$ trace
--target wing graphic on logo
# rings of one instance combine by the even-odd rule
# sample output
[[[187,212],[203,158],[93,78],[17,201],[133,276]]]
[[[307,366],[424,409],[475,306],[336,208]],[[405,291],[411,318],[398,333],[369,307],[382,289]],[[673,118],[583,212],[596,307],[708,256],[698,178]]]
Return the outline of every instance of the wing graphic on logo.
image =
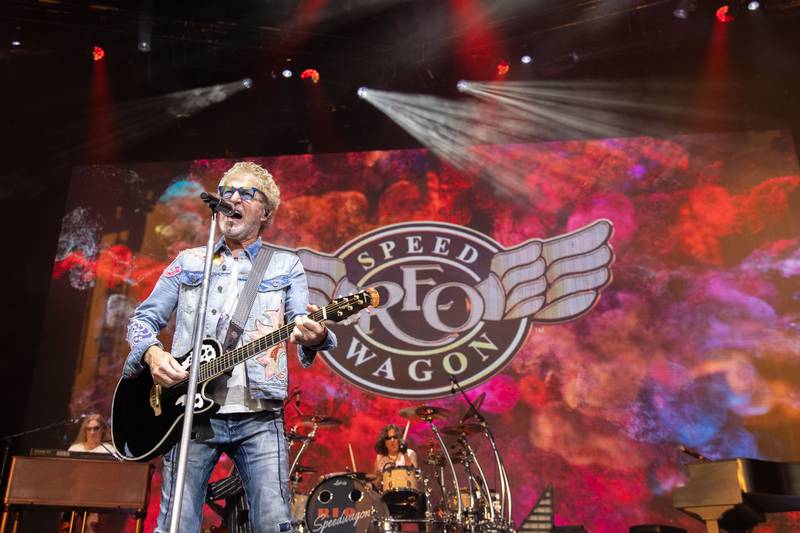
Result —
[[[591,224],[567,234],[544,240],[535,239],[496,254],[492,260],[490,275],[476,286],[485,303],[484,320],[517,319],[527,317],[538,323],[557,323],[574,319],[590,310],[599,298],[600,292],[612,279],[610,267],[614,257],[609,240],[613,232],[612,221],[601,219]]]
[[[296,251],[305,270],[308,284],[310,303],[323,307],[336,297],[357,292],[358,288],[347,279],[344,261],[335,256],[331,256],[303,248]]]

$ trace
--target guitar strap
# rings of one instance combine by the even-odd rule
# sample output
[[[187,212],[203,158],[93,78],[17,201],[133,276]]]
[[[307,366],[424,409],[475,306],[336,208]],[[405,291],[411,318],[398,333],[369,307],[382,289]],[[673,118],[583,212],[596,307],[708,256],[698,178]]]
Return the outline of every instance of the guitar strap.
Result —
[[[223,346],[223,351],[228,351],[234,348],[238,343],[250,312],[261,281],[265,273],[273,255],[274,250],[262,242],[262,243],[242,292],[239,297],[237,306],[231,319]]]

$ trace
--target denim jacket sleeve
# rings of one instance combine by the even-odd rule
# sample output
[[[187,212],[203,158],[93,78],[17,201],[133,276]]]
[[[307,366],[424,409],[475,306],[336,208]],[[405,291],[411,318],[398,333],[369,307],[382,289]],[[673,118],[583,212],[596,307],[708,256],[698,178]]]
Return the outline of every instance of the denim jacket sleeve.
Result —
[[[297,257],[290,273],[290,278],[291,282],[285,300],[285,319],[287,324],[294,321],[296,316],[309,314],[306,307],[309,301],[309,293],[305,271],[299,259]],[[311,365],[318,351],[327,351],[335,349],[337,344],[337,340],[335,335],[332,331],[328,329],[326,338],[320,346],[316,346],[314,349],[298,345],[297,355],[303,367],[307,367]]]
[[[164,270],[151,293],[136,309],[129,322],[127,333],[127,339],[130,349],[124,365],[123,378],[130,378],[139,375],[144,369],[145,365],[141,359],[148,348],[153,345],[163,346],[156,336],[166,326],[177,304],[179,289],[179,282],[177,276],[181,269],[179,260],[180,255]]]

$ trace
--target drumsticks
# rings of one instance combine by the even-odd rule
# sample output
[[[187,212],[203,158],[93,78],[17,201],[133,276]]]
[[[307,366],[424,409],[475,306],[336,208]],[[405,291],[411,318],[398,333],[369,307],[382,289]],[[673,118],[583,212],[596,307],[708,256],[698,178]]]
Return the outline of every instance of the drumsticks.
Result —
[[[410,427],[410,420],[408,420],[405,427],[403,435],[403,441],[405,441]]]
[[[348,443],[348,446],[351,460],[352,470],[353,472],[357,472],[357,470],[353,452],[352,447],[350,443]]]

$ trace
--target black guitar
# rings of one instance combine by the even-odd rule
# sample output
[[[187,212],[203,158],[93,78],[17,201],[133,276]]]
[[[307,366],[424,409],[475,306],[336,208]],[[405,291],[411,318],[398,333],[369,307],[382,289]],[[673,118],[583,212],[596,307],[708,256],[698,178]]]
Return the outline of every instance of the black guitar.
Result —
[[[188,379],[166,388],[155,384],[149,371],[145,370],[137,378],[121,379],[117,385],[113,398],[111,427],[113,443],[123,458],[133,461],[147,461],[166,452],[179,440],[181,423],[184,413]],[[202,346],[198,371],[197,391],[194,400],[196,414],[206,413],[216,408],[216,404],[206,396],[205,391],[210,382],[246,360],[264,352],[273,346],[289,339],[294,323],[290,323],[254,341],[224,353],[219,342],[213,339],[205,339]],[[309,315],[309,319],[319,322],[327,320],[338,322],[370,306],[375,307],[379,306],[379,294],[373,287],[356,294],[332,300],[328,305]],[[192,351],[177,359],[186,370],[192,363]]]

